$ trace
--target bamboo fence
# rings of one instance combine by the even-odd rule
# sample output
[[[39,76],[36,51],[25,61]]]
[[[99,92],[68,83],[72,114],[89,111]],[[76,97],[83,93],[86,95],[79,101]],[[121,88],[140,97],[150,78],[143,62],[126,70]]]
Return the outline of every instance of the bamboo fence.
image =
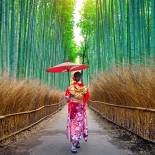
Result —
[[[89,100],[89,104],[88,104],[90,108],[98,113],[103,117],[108,120],[117,125],[124,128],[129,131],[148,141],[155,142],[155,109],[150,109],[139,107],[126,106],[111,104],[103,102]]]
[[[46,118],[54,114],[60,110],[62,110],[61,109],[65,102],[64,103],[64,99],[57,103],[58,104],[45,105],[37,109],[29,111],[22,112],[10,114],[2,116],[0,116],[0,142],[1,142],[6,139],[23,131],[28,129],[33,126],[37,124]]]

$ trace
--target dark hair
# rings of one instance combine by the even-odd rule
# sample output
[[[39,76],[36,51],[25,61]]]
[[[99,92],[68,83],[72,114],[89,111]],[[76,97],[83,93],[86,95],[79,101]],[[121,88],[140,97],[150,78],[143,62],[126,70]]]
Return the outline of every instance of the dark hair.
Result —
[[[80,80],[82,76],[83,75],[79,72],[75,72],[74,75],[74,80],[76,81],[80,81]]]

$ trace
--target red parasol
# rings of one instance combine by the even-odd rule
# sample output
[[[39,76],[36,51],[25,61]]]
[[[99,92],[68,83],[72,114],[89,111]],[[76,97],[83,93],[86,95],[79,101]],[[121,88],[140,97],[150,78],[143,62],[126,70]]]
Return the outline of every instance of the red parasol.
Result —
[[[76,71],[85,69],[89,68],[89,66],[84,64],[77,64],[69,62],[64,62],[64,63],[56,65],[56,66],[51,67],[47,69],[47,72],[68,72],[68,73],[72,71]]]
[[[64,63],[54,66],[50,68],[48,68],[47,72],[68,72],[80,70],[86,69],[89,67],[87,65],[83,64],[77,64],[69,62],[64,62]]]

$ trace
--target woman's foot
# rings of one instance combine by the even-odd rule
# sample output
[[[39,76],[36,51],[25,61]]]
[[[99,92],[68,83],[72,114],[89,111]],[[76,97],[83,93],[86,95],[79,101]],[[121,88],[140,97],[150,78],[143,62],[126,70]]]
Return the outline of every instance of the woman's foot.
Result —
[[[84,137],[85,142],[87,142],[88,138],[86,137]]]
[[[77,153],[76,147],[72,145],[71,150],[72,153]]]
[[[85,141],[86,143],[88,139],[88,135],[84,133],[83,136],[83,137]]]
[[[80,142],[78,141],[75,147],[78,148],[80,148]]]

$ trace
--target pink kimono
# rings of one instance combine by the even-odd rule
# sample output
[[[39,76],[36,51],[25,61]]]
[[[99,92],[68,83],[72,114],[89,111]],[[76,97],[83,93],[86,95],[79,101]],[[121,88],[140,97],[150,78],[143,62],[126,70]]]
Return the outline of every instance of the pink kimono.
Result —
[[[74,82],[67,88],[65,96],[67,100],[68,105],[68,109],[67,126],[67,137],[69,141],[73,144],[80,140],[83,137],[87,142],[88,132],[87,120],[86,109],[86,104],[89,97],[89,95],[88,88],[84,94],[83,99],[81,100],[76,101],[72,100],[70,88],[70,86],[76,86],[81,87],[81,88],[85,86],[81,83],[77,82]]]

